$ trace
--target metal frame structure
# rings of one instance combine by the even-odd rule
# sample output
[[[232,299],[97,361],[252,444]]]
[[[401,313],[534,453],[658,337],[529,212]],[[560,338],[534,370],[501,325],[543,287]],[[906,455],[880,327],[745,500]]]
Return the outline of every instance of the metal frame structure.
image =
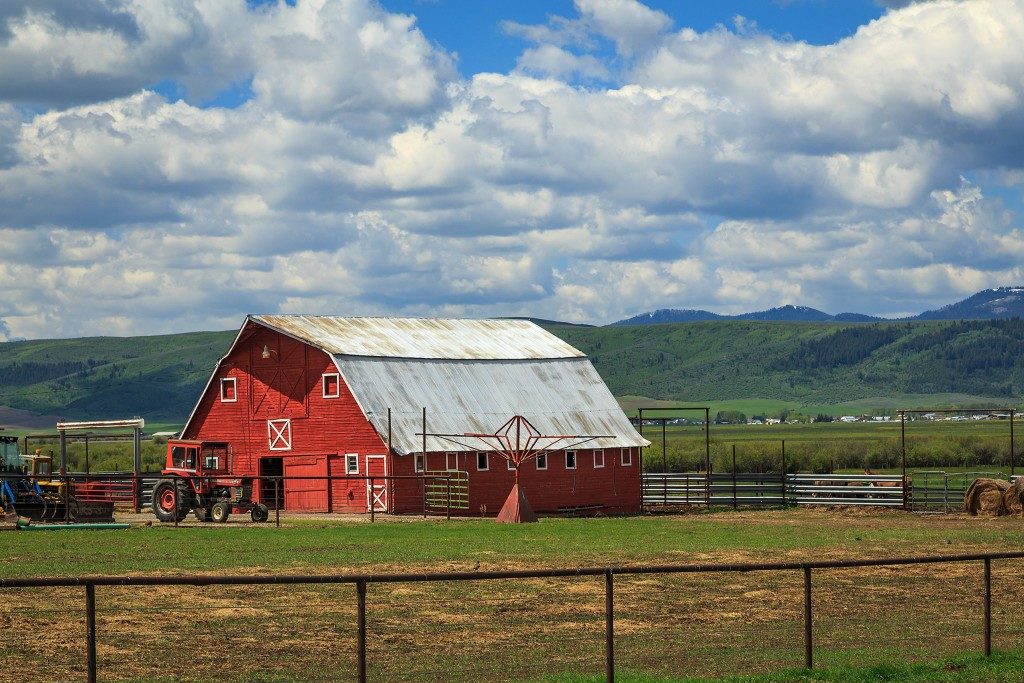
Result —
[[[675,419],[679,416],[668,416],[644,418],[644,412],[664,412],[668,411],[677,412],[686,412],[703,411],[705,416],[704,425],[705,447],[705,472],[708,482],[705,489],[705,503],[707,507],[711,506],[711,498],[710,481],[712,474],[712,470],[710,446],[710,406],[682,406],[669,408],[659,407],[637,407],[637,418],[629,418],[638,428],[639,435],[643,436],[643,423],[645,419],[661,422],[662,434],[662,468],[664,473],[668,474],[667,461],[667,446],[666,425],[669,420]],[[640,463],[641,477],[643,470],[643,457],[641,448]],[[641,510],[643,507],[643,501],[641,496]]]

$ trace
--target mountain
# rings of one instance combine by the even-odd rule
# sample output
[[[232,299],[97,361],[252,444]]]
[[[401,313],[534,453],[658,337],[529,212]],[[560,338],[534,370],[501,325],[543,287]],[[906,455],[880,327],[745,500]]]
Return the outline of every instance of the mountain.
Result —
[[[622,326],[704,321],[709,320],[743,320],[797,322],[844,322],[853,323],[882,322],[885,318],[852,312],[847,312],[833,315],[805,306],[786,305],[763,311],[733,315],[722,315],[703,310],[660,309],[650,313],[645,313],[612,323],[611,326]],[[1002,287],[981,291],[962,301],[906,319],[911,320],[970,320],[1024,317],[1024,287]]]
[[[1019,404],[1024,394],[1024,318],[957,321],[893,321],[865,323],[716,320],[673,324],[590,327],[557,323],[541,325],[588,355],[614,395],[691,402],[757,398],[818,405],[909,395],[926,396],[914,405],[987,404]],[[185,419],[219,359],[231,345],[234,330],[131,338],[97,338],[0,342],[0,422],[27,425],[29,416],[49,415],[69,419],[107,419],[140,416],[151,422],[180,422]],[[784,308],[779,316],[806,314]]]
[[[653,312],[641,314],[628,319],[617,321],[611,325],[616,326],[622,326],[652,324],[705,321],[721,319],[725,317],[705,310],[687,309],[660,309]]]
[[[738,315],[732,318],[739,320],[774,321],[826,322],[834,318],[828,314],[810,307],[788,305],[763,311]]]
[[[919,314],[915,319],[920,320],[945,320],[958,319],[967,320],[1018,317],[1024,317],[1024,287],[1001,287],[981,291],[962,301]]]

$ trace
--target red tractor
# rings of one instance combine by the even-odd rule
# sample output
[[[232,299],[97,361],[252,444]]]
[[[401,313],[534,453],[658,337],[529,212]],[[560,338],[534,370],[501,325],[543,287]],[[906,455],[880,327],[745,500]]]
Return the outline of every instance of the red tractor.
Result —
[[[225,522],[232,513],[249,513],[254,522],[265,522],[269,516],[268,507],[252,500],[252,478],[231,475],[230,449],[227,443],[178,440],[170,440],[167,447],[166,465],[162,472],[163,478],[157,481],[153,489],[152,510],[161,522],[182,521],[190,512],[194,512],[196,519],[205,522]]]

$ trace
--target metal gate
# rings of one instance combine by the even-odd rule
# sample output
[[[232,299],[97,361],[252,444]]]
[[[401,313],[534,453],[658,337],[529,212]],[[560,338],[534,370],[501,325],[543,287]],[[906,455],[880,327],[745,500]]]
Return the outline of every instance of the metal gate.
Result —
[[[469,510],[469,497],[468,493],[469,481],[468,472],[459,470],[446,470],[444,471],[429,471],[424,473],[425,480],[424,489],[426,510],[430,512],[444,512],[448,510]]]

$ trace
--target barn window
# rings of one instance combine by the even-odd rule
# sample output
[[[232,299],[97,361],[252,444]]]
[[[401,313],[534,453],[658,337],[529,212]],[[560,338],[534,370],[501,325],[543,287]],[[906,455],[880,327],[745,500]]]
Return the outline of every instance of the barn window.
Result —
[[[565,451],[565,463],[566,469],[576,469],[576,451]]]
[[[548,468],[547,457],[547,453],[539,453],[536,458],[536,468],[539,470],[545,470]]]
[[[327,373],[322,375],[322,392],[323,398],[340,398],[340,376],[336,373]]]
[[[478,471],[485,471],[489,470],[488,454],[485,452],[476,452],[476,466]]]
[[[220,398],[221,402],[237,402],[237,380],[233,377],[228,377],[220,379]]]
[[[424,472],[424,458],[423,454],[415,454],[414,466],[415,472]]]
[[[280,419],[276,420],[268,420],[268,430],[269,450],[274,451],[284,451],[291,450],[292,446],[292,440],[290,419]]]
[[[358,454],[345,454],[346,466],[346,475],[359,475],[359,467]]]
[[[602,468],[605,466],[604,451],[603,449],[595,449],[593,452],[593,458],[594,468]]]
[[[632,448],[621,448],[621,465],[626,466],[632,466]]]
[[[445,456],[446,470],[449,471],[454,471],[458,470],[458,453],[446,452]]]
[[[511,459],[506,459],[506,462],[507,470],[511,470],[510,471],[515,469],[515,465]]]

